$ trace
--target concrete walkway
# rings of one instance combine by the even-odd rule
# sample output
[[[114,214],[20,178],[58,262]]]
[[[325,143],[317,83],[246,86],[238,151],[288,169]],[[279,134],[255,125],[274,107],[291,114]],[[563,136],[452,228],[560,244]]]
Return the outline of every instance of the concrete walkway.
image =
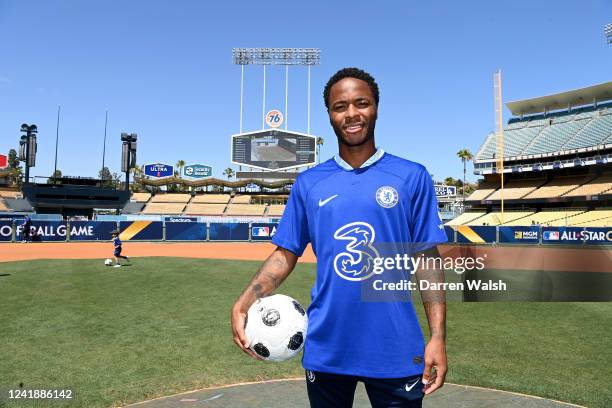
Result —
[[[305,384],[303,379],[272,381],[205,389],[152,400],[130,405],[128,407],[143,408],[209,407],[214,408],[294,408],[309,407]],[[450,384],[445,384],[445,386],[432,395],[425,398],[423,406],[427,408],[444,408],[448,407],[459,408],[507,408],[511,407],[530,408],[558,408],[577,407],[577,405],[548,400],[541,398],[495,390]],[[370,407],[364,386],[360,383],[356,392],[354,408]]]

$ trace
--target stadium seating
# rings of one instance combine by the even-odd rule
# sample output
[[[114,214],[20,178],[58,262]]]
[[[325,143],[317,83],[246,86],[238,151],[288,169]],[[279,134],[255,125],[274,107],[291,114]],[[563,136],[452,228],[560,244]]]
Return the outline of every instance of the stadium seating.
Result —
[[[584,119],[576,121],[576,120],[550,125],[545,127],[534,141],[520,153],[529,155],[534,154],[539,154],[558,151],[562,150],[562,147],[586,125],[589,119]]]
[[[236,195],[232,200],[232,204],[249,204],[251,201],[251,196],[247,195]]]
[[[265,205],[258,205],[239,203],[237,204],[233,203],[228,206],[227,212],[226,210],[226,215],[231,216],[263,216],[265,211],[266,207]]]
[[[20,212],[31,212],[35,210],[31,205],[27,199],[19,198],[3,198],[6,205],[10,210]]]
[[[587,196],[598,195],[607,192],[611,194],[612,186],[612,174],[607,174],[599,176],[595,179],[576,188],[568,192],[563,195],[564,197]]]
[[[479,201],[484,199],[497,190],[499,186],[498,184],[488,183],[484,183],[478,187],[478,189],[471,193],[466,199],[466,201]]]
[[[168,214],[177,215],[182,213],[185,207],[185,203],[175,203],[153,202],[149,202],[146,206],[142,212],[142,214]]]
[[[195,203],[191,202],[193,203],[188,204],[185,210],[185,214],[190,215],[204,215],[219,216],[223,215],[227,204],[211,203]]]
[[[126,204],[121,211],[122,214],[136,214],[141,213],[146,203],[142,202],[127,202]]]
[[[13,199],[17,198],[21,198],[24,196],[23,195],[20,191],[10,190],[0,190],[0,197],[7,198],[13,198]]]
[[[576,136],[565,145],[563,146],[563,150],[575,149],[593,146],[601,144],[608,138],[612,136],[612,115],[607,115],[594,118],[582,129],[578,132]]]
[[[6,212],[4,211],[9,211],[9,209],[6,205],[3,199],[0,196],[0,211]]]
[[[467,212],[452,220],[446,223],[447,226],[456,226],[460,225],[481,226],[483,225],[492,226],[502,225],[507,226],[530,226],[535,224],[545,226],[567,226],[590,227],[599,227],[612,226],[612,209],[587,211],[578,209],[573,209],[569,210],[543,211],[537,213],[532,211],[510,211],[504,212],[503,219],[503,224],[501,224],[501,212],[491,212],[486,214],[482,212]]]
[[[543,179],[531,179],[527,180],[522,180],[510,181],[504,184],[504,190],[503,192],[504,200],[511,199],[519,199],[530,193],[543,184],[544,184],[545,180]],[[487,197],[487,200],[501,200],[502,196],[502,192],[500,188],[493,193]]]
[[[534,214],[534,211],[507,211],[509,212],[504,212],[503,217],[502,216],[501,212],[491,212],[485,215],[474,220],[468,222],[463,225],[502,225],[502,218],[503,218],[503,224],[505,225],[511,222],[516,221],[523,218]]]
[[[583,226],[587,227],[606,226],[606,221],[612,221],[612,210],[593,210],[595,211],[590,211],[579,214],[571,218],[569,225],[572,226]]]
[[[543,154],[566,150],[595,146],[600,144],[612,142],[612,109],[608,108],[602,109],[591,108],[577,113],[573,112],[552,114],[545,118],[539,117],[521,120],[511,120],[504,129],[504,157],[527,155]],[[494,133],[490,133],[487,137],[475,156],[475,161],[494,159],[496,152],[496,139]]]
[[[445,225],[452,226],[466,225],[467,224],[485,215],[487,213],[483,212],[465,212],[460,215],[454,219],[446,223]]]
[[[150,193],[142,192],[134,192],[136,193],[132,193],[131,200],[137,202],[147,202],[151,198],[151,194]]]
[[[570,225],[572,217],[585,212],[581,210],[559,210],[557,211],[543,211],[535,213],[529,216],[512,221],[503,223],[504,225],[511,226],[528,226],[534,224],[548,226],[565,226]]]
[[[279,217],[283,214],[285,207],[285,205],[281,205],[275,204],[277,205],[272,204],[274,205],[270,205],[267,214],[269,216],[275,216]]]
[[[562,177],[556,178],[523,197],[524,199],[547,198],[559,197],[568,192],[576,188],[585,182],[585,176],[572,176],[570,177]]]
[[[170,193],[165,194],[157,194],[150,199],[150,203],[182,203],[186,204],[191,198],[190,194]]]
[[[510,131],[504,131],[504,157],[515,156],[520,155],[529,144],[543,131],[544,127],[542,126],[532,126]],[[493,139],[493,145],[496,146],[496,141]]]
[[[220,204],[227,204],[230,199],[230,194],[204,194],[200,195],[194,196],[190,203],[199,203]]]

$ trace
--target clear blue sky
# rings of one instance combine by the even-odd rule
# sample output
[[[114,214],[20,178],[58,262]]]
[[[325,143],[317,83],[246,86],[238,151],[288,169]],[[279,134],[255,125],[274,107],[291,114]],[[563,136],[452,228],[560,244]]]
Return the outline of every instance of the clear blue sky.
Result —
[[[463,147],[475,152],[494,125],[492,80],[495,69],[503,69],[504,101],[523,99],[612,80],[612,47],[605,45],[602,26],[612,21],[612,2],[608,0],[483,1],[312,1],[304,2],[272,1],[36,1],[0,0],[0,153],[18,146],[20,123],[36,123],[39,128],[38,162],[31,175],[49,176],[53,170],[57,105],[62,105],[58,165],[65,175],[96,176],[101,164],[105,108],[109,111],[106,164],[114,171],[120,171],[120,132],[139,133],[138,162],[199,163],[212,165],[216,177],[230,164],[230,135],[239,131],[240,67],[231,64],[232,47],[320,47],[323,62],[312,70],[312,134],[326,138],[321,159],[329,158],[338,150],[321,97],[325,82],[338,68],[355,65],[372,73],[382,88],[376,135],[377,143],[388,151],[424,164],[437,179],[461,176],[462,167],[455,153]],[[291,130],[306,132],[306,69],[298,66],[290,71],[288,121]],[[262,67],[251,66],[245,69],[245,131],[261,128]],[[284,67],[270,69],[266,106],[284,110]]]

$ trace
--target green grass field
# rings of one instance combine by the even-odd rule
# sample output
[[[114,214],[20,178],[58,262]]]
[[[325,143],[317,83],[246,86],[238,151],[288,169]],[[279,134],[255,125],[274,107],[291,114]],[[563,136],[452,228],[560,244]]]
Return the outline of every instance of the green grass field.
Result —
[[[248,358],[233,345],[229,323],[229,309],[260,263],[255,262],[166,258],[134,259],[133,267],[106,268],[101,260],[76,260],[0,263],[0,387],[47,388],[67,387],[74,390],[78,403],[72,406],[107,407],[213,385],[303,375],[299,360],[280,363],[257,362]],[[526,393],[596,407],[612,406],[610,380],[612,376],[612,303],[448,303],[448,350],[450,370],[446,381]],[[278,292],[295,297],[305,305],[309,304],[309,292],[315,276],[315,265],[299,265]],[[417,310],[425,328],[424,314],[420,305]],[[44,406],[30,403],[25,406]]]

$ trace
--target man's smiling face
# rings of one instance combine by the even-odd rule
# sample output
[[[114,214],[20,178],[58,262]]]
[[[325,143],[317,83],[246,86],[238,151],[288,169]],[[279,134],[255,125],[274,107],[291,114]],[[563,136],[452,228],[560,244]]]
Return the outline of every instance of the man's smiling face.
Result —
[[[349,77],[341,80],[332,86],[329,93],[329,111],[330,122],[338,138],[340,143],[353,147],[362,145],[373,138],[377,114],[377,106],[373,95],[368,85],[365,81],[358,79]]]

